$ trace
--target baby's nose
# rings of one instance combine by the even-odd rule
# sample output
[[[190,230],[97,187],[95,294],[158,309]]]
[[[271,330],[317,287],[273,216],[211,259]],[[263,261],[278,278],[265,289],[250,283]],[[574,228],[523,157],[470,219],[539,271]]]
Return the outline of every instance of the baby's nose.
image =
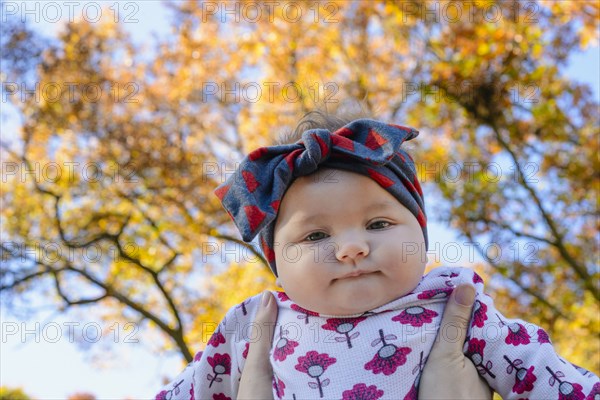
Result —
[[[336,258],[341,261],[355,260],[359,258],[365,258],[369,253],[369,248],[368,243],[364,240],[357,237],[353,237],[337,243]]]

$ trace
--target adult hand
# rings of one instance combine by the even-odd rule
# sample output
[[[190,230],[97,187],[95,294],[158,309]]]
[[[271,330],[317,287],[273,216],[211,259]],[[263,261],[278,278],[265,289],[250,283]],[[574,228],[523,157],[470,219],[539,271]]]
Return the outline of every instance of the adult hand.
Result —
[[[273,328],[276,322],[278,313],[277,303],[273,296],[270,292],[264,291],[261,301],[261,305],[258,311],[252,327],[253,330],[258,329],[258,332],[253,332],[250,337],[257,337],[258,339],[250,344],[238,391],[238,399],[251,400],[273,400],[272,383],[273,372],[269,360],[269,352],[272,344],[273,336]]]
[[[474,288],[469,285],[460,285],[453,293],[448,303],[442,320],[440,332],[446,332],[445,326],[459,327],[458,338],[448,338],[440,337],[434,345],[425,367],[420,381],[419,398],[426,399],[473,399],[492,400],[492,393],[486,382],[479,376],[473,364],[462,354],[462,346],[464,342],[474,300]],[[269,353],[272,343],[272,332],[267,328],[274,326],[277,319],[277,306],[275,300],[270,292],[265,292],[261,301],[261,305],[254,322],[253,329],[261,329],[260,335],[256,334],[258,340],[250,344],[248,353],[238,392],[238,399],[251,399],[272,400],[272,370],[269,360]]]
[[[492,399],[492,392],[488,385],[479,375],[473,363],[464,355],[462,350],[471,316],[472,307],[474,303],[475,291],[474,287],[468,284],[464,284],[457,287],[453,292],[449,300],[444,313],[437,339],[428,358],[420,380],[419,391],[419,398],[428,400],[439,399]],[[448,333],[455,331],[449,327],[458,328],[458,337],[447,337]]]

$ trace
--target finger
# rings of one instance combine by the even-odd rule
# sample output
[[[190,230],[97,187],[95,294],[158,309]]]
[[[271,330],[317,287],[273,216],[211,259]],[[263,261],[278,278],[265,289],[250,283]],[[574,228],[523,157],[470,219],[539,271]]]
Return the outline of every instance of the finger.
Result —
[[[254,327],[258,328],[257,340],[250,343],[250,347],[249,352],[256,352],[257,356],[266,361],[270,365],[268,361],[268,354],[272,345],[273,335],[273,329],[277,320],[278,310],[276,302],[271,292],[265,291],[261,298],[261,303],[254,321]]]
[[[256,315],[253,326],[255,330],[252,337],[256,337],[256,340],[250,342],[242,379],[244,381],[248,380],[252,386],[257,385],[264,386],[271,388],[272,370],[269,360],[269,352],[272,344],[273,328],[277,319],[278,310],[275,300],[271,292],[265,291],[261,299],[261,304]]]
[[[453,292],[446,306],[438,334],[438,338],[434,344],[432,354],[441,357],[451,355],[462,355],[462,350],[471,316],[471,312],[475,296],[475,288],[469,284],[460,284]]]
[[[257,339],[251,342],[248,351],[247,363],[251,361],[255,366],[262,364],[270,368],[269,357],[269,351],[273,342],[273,328],[277,319],[277,304],[271,292],[266,291],[262,295],[258,311],[254,320],[253,329],[259,329],[254,335]]]

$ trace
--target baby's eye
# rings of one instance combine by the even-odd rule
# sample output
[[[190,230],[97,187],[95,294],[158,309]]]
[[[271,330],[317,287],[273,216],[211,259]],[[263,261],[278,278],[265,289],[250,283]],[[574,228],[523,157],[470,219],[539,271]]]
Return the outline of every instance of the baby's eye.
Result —
[[[325,233],[321,232],[314,232],[306,236],[305,240],[310,241],[315,241],[323,239],[327,236]]]
[[[391,223],[387,221],[375,221],[370,225],[368,225],[374,229],[382,229],[387,227],[391,225]]]

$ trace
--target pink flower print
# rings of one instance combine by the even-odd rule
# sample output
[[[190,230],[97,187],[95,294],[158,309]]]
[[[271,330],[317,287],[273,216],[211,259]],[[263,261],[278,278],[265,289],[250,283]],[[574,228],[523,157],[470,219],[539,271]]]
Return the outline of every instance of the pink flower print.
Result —
[[[312,378],[316,378],[317,382],[308,381],[308,386],[314,389],[318,387],[320,396],[320,398],[323,398],[323,387],[327,386],[330,382],[329,378],[321,381],[320,378],[328,367],[336,362],[336,358],[330,357],[324,353],[320,354],[316,351],[310,351],[304,356],[300,356],[298,359],[298,363],[295,367],[296,370],[307,374]]]
[[[535,368],[531,365],[529,368],[521,367],[524,362],[520,359],[516,359],[512,361],[504,354],[504,359],[508,362],[507,373],[511,375],[514,369],[515,373],[515,383],[512,389],[514,393],[520,394],[531,391],[534,387],[533,383],[538,379],[533,372]]]
[[[231,359],[228,353],[223,354],[215,353],[214,357],[207,357],[208,362],[213,369],[214,376],[210,374],[207,375],[207,379],[211,381],[209,387],[211,387],[214,382],[221,382],[223,378],[219,378],[218,375],[229,375],[231,371]]]
[[[418,299],[436,299],[445,298],[449,297],[453,290],[453,288],[444,288],[442,289],[436,289],[426,290],[422,292],[418,295]]]
[[[536,368],[533,366],[531,366],[526,370],[523,368],[518,371],[516,375],[516,381],[513,387],[512,391],[519,394],[523,393],[525,391],[531,391],[533,388],[533,383],[538,379],[532,371]]]
[[[219,393],[217,394],[213,394],[213,400],[232,400],[231,398],[227,396],[223,393]]]
[[[367,386],[363,383],[359,384],[355,384],[351,390],[345,390],[342,394],[342,400],[375,400],[380,399],[383,395],[385,391],[378,389],[375,385]]]
[[[474,304],[474,309],[472,326],[483,327],[486,320],[488,319],[487,314],[487,305],[483,303],[478,300],[476,300]]]
[[[475,272],[473,274],[473,278],[472,280],[473,284],[482,283],[484,283],[483,279]]]
[[[551,342],[548,335],[544,330],[540,328],[537,332],[537,337],[538,341],[540,344],[545,343],[550,343],[551,345]]]
[[[326,324],[322,325],[323,329],[337,332],[344,335],[344,337],[337,337],[334,339],[338,342],[347,341],[348,348],[352,348],[351,339],[354,339],[358,337],[360,333],[355,331],[351,336],[349,333],[356,328],[357,324],[366,319],[366,317],[357,317],[355,318],[333,318],[327,319]]]
[[[584,400],[585,396],[583,392],[583,388],[579,383],[562,382],[559,386],[559,400]]]
[[[273,389],[274,389],[277,396],[280,400],[284,395],[284,390],[286,386],[285,386],[284,382],[279,379],[279,378],[274,376],[273,378],[272,385]]]
[[[404,400],[417,400],[418,398],[418,390],[414,382],[409,391],[406,395],[405,394]]]
[[[155,400],[166,400],[166,395],[168,392],[164,390],[160,392],[155,396]]]
[[[404,400],[418,400],[418,388],[420,380],[422,369],[423,371],[425,361],[423,355],[423,350],[420,354],[420,359],[418,365],[413,368],[412,373],[413,375],[417,374],[417,376],[413,383],[409,392],[405,395]]]
[[[445,273],[439,276],[448,277],[451,279],[455,277],[459,276],[459,274],[454,272],[452,272],[449,274]]]
[[[530,337],[525,328],[522,324],[516,323],[512,323],[508,325],[509,329],[509,333],[505,340],[506,344],[512,344],[515,346],[522,344],[530,344]]]
[[[371,361],[367,362],[364,367],[367,370],[371,370],[375,374],[382,373],[387,376],[393,374],[399,366],[406,364],[406,355],[412,351],[410,348],[406,347],[399,348],[393,344],[386,343],[386,339],[388,341],[397,339],[397,337],[392,334],[384,336],[382,328],[379,332],[380,338],[376,339],[371,343],[372,347],[377,346],[380,342],[382,345]]]
[[[515,322],[508,324],[500,318],[500,316],[496,314],[502,326],[508,326],[509,330],[507,337],[505,339],[506,344],[511,344],[515,346],[522,344],[530,344],[530,337],[525,327],[521,324]]]
[[[246,342],[244,350],[242,354],[243,358],[246,359],[248,354],[249,348],[250,343],[248,342]]]
[[[192,382],[191,385],[189,392],[190,396],[189,400],[195,400],[194,388],[194,384]]]
[[[452,283],[452,279],[460,275],[457,273],[451,272],[453,273],[444,273],[438,276],[449,278],[445,280],[445,285],[452,288],[455,286],[453,282]]]
[[[486,344],[485,340],[481,339],[471,338],[468,343],[468,348],[465,355],[470,358],[473,363],[481,375],[489,374],[492,378],[496,378],[495,374],[491,373],[491,369],[493,365],[492,361],[488,360],[484,366],[484,351]]]
[[[207,344],[208,345],[215,347],[222,343],[225,343],[225,337],[221,334],[220,329],[212,335]]]
[[[426,323],[431,323],[434,317],[438,316],[437,312],[418,306],[414,306],[408,308],[404,310],[398,315],[393,317],[391,321],[396,321],[405,324],[409,324],[415,327],[420,327]]]
[[[294,310],[302,314],[297,316],[298,319],[304,319],[306,325],[307,323],[308,325],[308,317],[311,316],[319,316],[319,314],[318,313],[307,310],[295,304],[292,304],[291,307]]]
[[[196,362],[200,360],[202,356],[203,352],[204,351],[199,351],[195,354],[193,362],[194,361],[195,362]]]
[[[284,361],[288,355],[294,354],[294,348],[300,344],[298,342],[290,340],[283,335],[288,335],[289,331],[285,330],[280,325],[280,330],[279,339],[276,344],[273,353],[273,357],[278,361]]]
[[[284,301],[289,301],[290,299],[288,295],[284,292],[277,292],[277,295],[279,299],[283,302]]]
[[[596,400],[600,399],[600,381],[593,386],[592,390],[588,395],[586,398],[586,400]]]
[[[171,399],[174,393],[176,396],[180,394],[181,389],[179,387],[184,381],[185,380],[181,380],[173,385],[172,389],[165,391],[164,390],[160,392],[156,395],[155,400],[162,400]]]
[[[546,365],[546,369],[550,372],[551,376],[549,380],[549,384],[552,388],[558,382],[558,400],[584,400],[585,396],[582,390],[583,388],[580,384],[576,383],[572,383],[565,380],[561,381],[561,377],[562,378],[566,377],[562,371],[558,371],[554,372]]]

